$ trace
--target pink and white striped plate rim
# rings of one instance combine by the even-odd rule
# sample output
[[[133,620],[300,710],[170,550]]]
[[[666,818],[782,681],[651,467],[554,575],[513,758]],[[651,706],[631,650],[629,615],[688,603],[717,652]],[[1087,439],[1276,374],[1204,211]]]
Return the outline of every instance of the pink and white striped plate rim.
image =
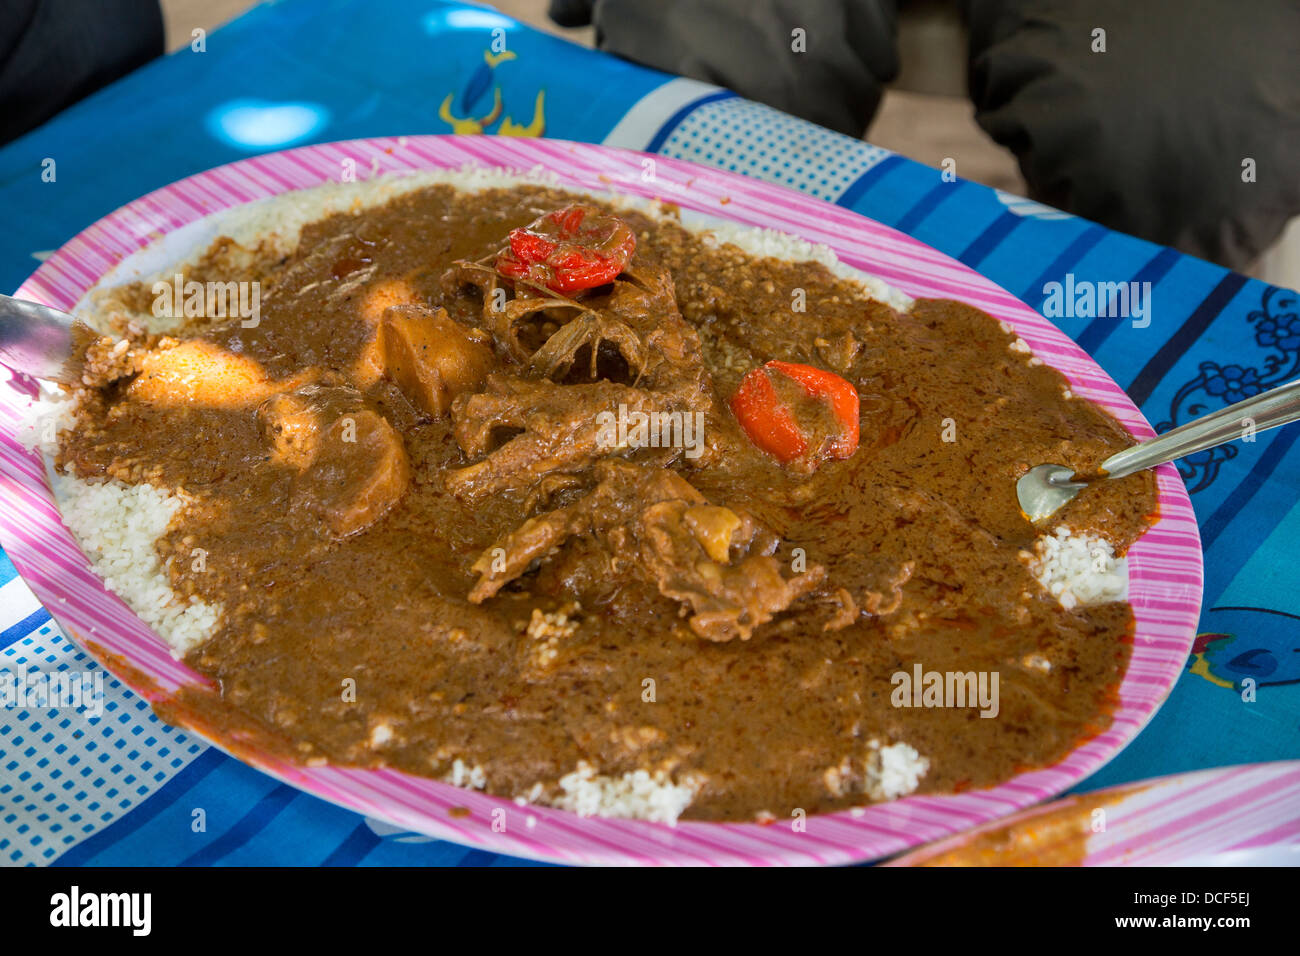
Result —
[[[585,818],[549,808],[529,807],[393,771],[301,767],[240,748],[241,759],[312,794],[410,830],[507,854],[572,863],[629,864],[833,864],[880,858],[1000,817],[1054,796],[1097,770],[1136,736],[1178,680],[1195,637],[1203,573],[1198,530],[1185,488],[1172,465],[1158,470],[1160,519],[1130,551],[1131,597],[1137,623],[1134,651],[1111,727],[1050,768],[1024,773],[991,790],[936,797],[914,797],[857,811],[810,817],[803,832],[780,822],[772,825],[681,822],[675,827],[643,821]],[[780,230],[829,247],[846,263],[880,277],[914,297],[958,297],[1012,325],[1037,356],[1066,375],[1074,392],[1105,407],[1139,439],[1154,434],[1132,402],[1084,352],[1031,308],[963,264],[903,234],[840,207],[770,184],[660,156],[563,141],[480,136],[412,136],[322,144],[251,158],[192,176],[148,194],[93,224],[58,250],[18,290],[19,297],[70,309],[105,273],[164,233],[231,207],[285,192],[339,180],[344,168],[390,172],[474,166],[525,172],[541,167],[563,187],[664,199],[713,217]],[[157,687],[135,689],[155,699],[198,680],[119,599],[106,590],[59,519],[39,456],[22,447],[17,434],[29,400],[12,382],[0,391],[0,464],[7,478],[0,489],[0,540],[22,575],[69,636],[122,658]],[[642,176],[648,158],[656,164],[650,182]]]
[[[1168,776],[1072,797],[1037,807],[930,845],[891,861],[891,865],[916,865],[972,847],[987,830],[998,832],[997,842],[1012,849],[1006,864],[1035,862],[1050,858],[1062,845],[1073,848],[1073,839],[1067,834],[1064,845],[1045,835],[1042,842],[1002,839],[1003,829],[1027,823],[1027,833],[1044,814],[1067,813],[1066,819],[1077,823],[1087,837],[1077,848],[1080,866],[1257,865],[1300,865],[1300,760],[1279,762],[1234,766]]]

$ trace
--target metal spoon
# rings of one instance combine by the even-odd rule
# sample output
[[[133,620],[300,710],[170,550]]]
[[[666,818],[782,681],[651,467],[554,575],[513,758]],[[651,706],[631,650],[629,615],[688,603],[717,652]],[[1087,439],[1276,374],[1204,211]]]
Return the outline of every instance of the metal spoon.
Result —
[[[42,379],[73,385],[79,380],[79,372],[68,361],[74,353],[74,343],[81,335],[92,334],[87,326],[72,315],[54,308],[0,294],[0,362],[16,372]]]
[[[1259,432],[1300,419],[1300,380],[1296,380],[1187,423],[1161,435],[1121,451],[1105,460],[1091,473],[1077,474],[1067,467],[1055,464],[1036,465],[1019,479],[1016,486],[1021,511],[1035,524],[1045,521],[1076,496],[1080,490],[1093,481],[1122,477],[1243,437],[1245,419],[1252,419],[1254,432]]]

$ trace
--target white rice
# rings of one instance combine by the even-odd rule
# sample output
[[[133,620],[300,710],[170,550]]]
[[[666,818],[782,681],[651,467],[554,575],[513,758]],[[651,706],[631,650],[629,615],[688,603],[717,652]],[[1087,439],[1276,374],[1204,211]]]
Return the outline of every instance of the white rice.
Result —
[[[1128,588],[1127,560],[1116,557],[1111,543],[1102,537],[1076,533],[1062,524],[1051,533],[1038,537],[1033,554],[1022,552],[1022,556],[1039,582],[1065,609],[1125,600]]]
[[[115,480],[94,484],[72,476],[51,472],[52,484],[64,521],[108,589],[119,595],[136,614],[166,641],[174,656],[179,657],[211,636],[220,618],[220,608],[193,598],[184,600],[173,591],[153,547],[184,503],[184,499],[148,484],[128,485]]]
[[[72,395],[55,386],[41,383],[39,397],[24,409],[24,417],[17,427],[15,436],[26,449],[33,451],[40,450],[49,459],[57,450],[57,436],[60,432],[73,426],[76,421],[77,401]]]
[[[914,792],[923,776],[928,772],[930,765],[928,758],[921,756],[917,750],[908,744],[901,742],[882,747],[877,740],[872,740],[866,766],[866,792],[873,800],[880,801],[892,800]]]
[[[576,769],[558,780],[562,793],[551,801],[553,806],[584,816],[610,817],[644,819],[673,825],[694,798],[700,784],[697,778],[675,784],[663,772],[652,775],[644,770],[626,773],[619,777],[598,774],[590,764],[581,761]]]
[[[683,225],[697,232],[705,231],[711,234],[720,242],[729,243],[756,257],[770,257],[791,261],[814,261],[823,265],[834,274],[860,284],[870,297],[884,302],[900,312],[908,312],[912,307],[913,301],[909,296],[880,279],[843,263],[831,248],[823,244],[813,243],[798,237],[772,229],[746,226],[725,222],[709,223],[703,230],[688,217],[683,217]]]
[[[186,502],[183,494],[173,493],[148,484],[128,485],[119,481],[90,482],[53,469],[58,433],[75,425],[76,400],[60,389],[43,385],[41,397],[28,407],[26,421],[19,426],[18,437],[28,449],[40,450],[63,521],[108,589],[117,595],[165,640],[173,656],[178,658],[214,634],[222,609],[195,598],[184,599],[175,593],[153,547]]]
[[[468,789],[483,790],[487,785],[487,780],[484,768],[480,765],[469,766],[460,758],[455,758],[451,772],[444,780],[455,786]]]

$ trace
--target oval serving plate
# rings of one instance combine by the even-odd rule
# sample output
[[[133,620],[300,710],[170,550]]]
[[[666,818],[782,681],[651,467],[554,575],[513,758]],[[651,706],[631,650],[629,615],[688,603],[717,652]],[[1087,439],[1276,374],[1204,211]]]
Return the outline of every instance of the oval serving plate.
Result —
[[[879,858],[995,820],[1056,795],[1095,772],[1134,738],[1162,703],[1182,671],[1196,632],[1203,570],[1198,530],[1185,487],[1171,464],[1158,469],[1159,519],[1129,551],[1130,598],[1137,622],[1134,649],[1111,726],[1051,767],[1023,773],[992,789],[945,796],[917,796],[860,810],[809,817],[802,832],[790,826],[682,821],[676,827],[636,820],[585,818],[547,807],[531,807],[394,771],[298,766],[236,739],[192,727],[215,745],[287,784],[398,827],[512,855],[569,863],[622,864],[839,864]],[[950,297],[973,304],[1014,327],[1039,358],[1064,373],[1073,391],[1107,409],[1139,440],[1155,434],[1128,397],[1087,355],[1038,313],[968,267],[910,237],[837,206],[783,188],[656,155],[653,179],[643,179],[646,154],[562,141],[486,137],[419,136],[322,144],[252,158],[189,177],[142,197],[92,225],[58,250],[18,289],[18,296],[69,310],[105,275],[122,277],[124,260],[163,237],[185,238],[180,254],[214,235],[201,220],[223,210],[291,190],[337,181],[350,165],[373,173],[478,166],[525,171],[541,166],[564,188],[663,199],[705,217],[776,229],[829,247],[847,264],[879,277],[914,297]],[[147,700],[165,703],[181,685],[201,683],[199,675],[171,657],[163,642],[103,585],[59,518],[41,458],[19,440],[30,401],[26,387],[0,371],[0,469],[0,541],[26,581],[69,636]],[[505,831],[493,830],[494,810],[504,810]]]

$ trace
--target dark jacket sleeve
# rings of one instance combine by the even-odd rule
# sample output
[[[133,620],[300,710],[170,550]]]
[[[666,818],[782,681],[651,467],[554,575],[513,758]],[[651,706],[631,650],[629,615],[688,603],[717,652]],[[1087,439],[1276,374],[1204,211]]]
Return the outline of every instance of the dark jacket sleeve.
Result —
[[[1300,214],[1300,177],[1295,176],[1300,148],[1300,4],[1292,0],[1093,0],[1085,5],[1052,0],[970,0],[971,92],[980,125],[997,141],[1015,151],[1034,197],[1111,227],[1236,268],[1244,268],[1276,239],[1289,219]]]
[[[897,74],[898,62],[895,50],[896,8],[892,0],[605,0],[552,0],[551,17],[566,27],[593,21],[600,49],[664,71],[713,83],[819,124],[856,137],[862,135],[879,102],[885,84]]]
[[[0,0],[0,143],[8,142],[49,119],[61,110],[164,52],[163,20],[158,0],[14,0]]]

